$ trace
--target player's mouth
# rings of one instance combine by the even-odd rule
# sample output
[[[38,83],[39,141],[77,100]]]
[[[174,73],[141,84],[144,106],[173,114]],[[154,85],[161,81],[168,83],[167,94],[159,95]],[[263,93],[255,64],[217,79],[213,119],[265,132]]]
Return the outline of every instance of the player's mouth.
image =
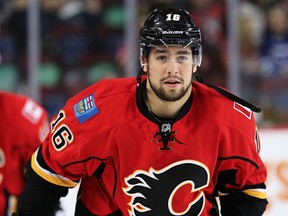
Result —
[[[164,84],[167,86],[171,88],[175,88],[176,87],[180,84],[182,83],[177,79],[168,79],[164,81]]]

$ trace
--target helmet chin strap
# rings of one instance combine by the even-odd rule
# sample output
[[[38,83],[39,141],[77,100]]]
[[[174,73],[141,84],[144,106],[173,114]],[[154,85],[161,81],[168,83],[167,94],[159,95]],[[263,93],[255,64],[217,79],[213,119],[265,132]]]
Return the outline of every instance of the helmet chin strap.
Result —
[[[142,66],[139,70],[139,71],[136,78],[137,83],[137,87],[139,87],[142,80],[141,76],[142,76],[144,72],[143,71]]]

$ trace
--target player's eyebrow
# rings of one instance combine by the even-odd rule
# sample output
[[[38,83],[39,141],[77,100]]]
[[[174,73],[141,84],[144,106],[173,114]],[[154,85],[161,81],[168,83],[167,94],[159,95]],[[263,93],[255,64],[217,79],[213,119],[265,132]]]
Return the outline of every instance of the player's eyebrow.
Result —
[[[155,54],[162,53],[169,53],[169,51],[165,49],[156,49],[155,52]]]
[[[180,50],[175,53],[177,55],[181,54],[182,55],[188,55],[192,53],[188,50]]]
[[[188,55],[192,53],[190,51],[185,49],[186,50],[179,50],[174,54],[177,55]],[[170,53],[170,51],[166,49],[156,49],[155,52],[155,54],[160,54],[165,53],[166,54]]]

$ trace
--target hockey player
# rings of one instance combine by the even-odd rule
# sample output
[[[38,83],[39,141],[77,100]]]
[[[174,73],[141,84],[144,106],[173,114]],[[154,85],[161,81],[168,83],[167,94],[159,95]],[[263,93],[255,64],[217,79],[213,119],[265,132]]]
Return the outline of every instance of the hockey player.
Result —
[[[45,109],[33,100],[26,96],[8,92],[0,91],[0,112],[1,110],[0,133],[0,216],[11,215],[12,211],[16,211],[17,198],[23,189],[24,183],[24,171],[25,165],[33,153],[40,145],[43,141],[49,130],[48,114]]]
[[[120,215],[129,216],[147,215],[152,216],[188,215],[193,216],[206,216],[219,215],[221,210],[222,216],[261,216],[265,210],[267,203],[265,189],[266,169],[259,155],[260,143],[253,113],[261,110],[220,87],[207,85],[191,79],[201,62],[202,55],[200,30],[196,26],[189,13],[182,9],[155,9],[148,16],[140,32],[140,60],[142,68],[136,82],[135,78],[120,78],[100,81],[68,100],[66,104],[51,121],[51,131],[41,146],[33,155],[27,166],[27,175],[28,181],[19,203],[18,210],[19,216],[49,216],[59,198],[67,194],[68,189],[80,184],[75,216],[107,215],[114,216]]]

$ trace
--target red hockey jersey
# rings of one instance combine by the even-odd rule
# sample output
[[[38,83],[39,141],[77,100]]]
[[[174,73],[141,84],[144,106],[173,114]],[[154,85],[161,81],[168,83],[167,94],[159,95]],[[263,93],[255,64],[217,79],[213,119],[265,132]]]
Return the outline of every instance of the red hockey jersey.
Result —
[[[239,191],[254,199],[266,199],[265,189],[266,169],[259,155],[260,143],[254,118],[252,111],[244,106],[225,97],[206,85],[193,81],[193,88],[191,96],[182,109],[176,119],[157,122],[148,112],[141,98],[145,83],[136,88],[135,78],[120,78],[108,81],[102,80],[69,100],[65,106],[51,122],[51,132],[39,150],[33,154],[31,165],[33,170],[46,181],[59,186],[68,187],[75,187],[81,179],[81,195],[79,199],[88,211],[96,215],[108,215],[119,209],[124,216],[148,215],[152,216],[167,215],[199,215],[204,216],[213,215],[214,196],[224,196]]]
[[[7,199],[8,194],[11,195],[18,196],[23,189],[24,179],[24,168],[26,163],[33,153],[39,146],[44,139],[48,132],[49,128],[48,115],[46,111],[38,104],[36,102],[25,96],[6,92],[0,92],[0,110],[1,114],[0,129],[1,133],[0,134],[0,215],[7,215],[7,208],[13,206],[13,203],[9,203]],[[14,207],[15,209],[15,202]]]

